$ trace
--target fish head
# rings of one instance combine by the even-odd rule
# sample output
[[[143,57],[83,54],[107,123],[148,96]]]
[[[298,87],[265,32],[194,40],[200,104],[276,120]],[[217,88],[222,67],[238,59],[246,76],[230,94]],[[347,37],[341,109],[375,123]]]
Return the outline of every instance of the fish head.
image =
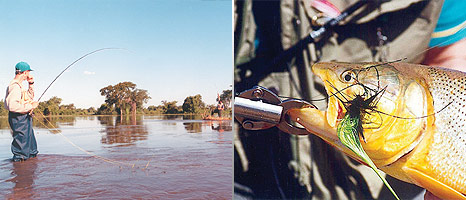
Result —
[[[396,100],[398,98],[400,87],[400,81],[395,69],[388,65],[383,65],[376,63],[335,63],[317,63],[312,68],[313,72],[323,80],[329,98],[329,102],[327,116],[327,120],[330,126],[336,127],[338,121],[341,120],[346,112],[346,107],[351,101],[357,97],[361,97],[366,100],[373,96],[373,105],[375,110],[390,114],[394,112]],[[379,115],[375,116],[374,110],[368,110],[372,119],[366,119],[374,124],[381,124],[382,119]]]
[[[426,111],[425,100],[426,96],[425,89],[416,79],[401,73],[397,67],[391,64],[381,63],[348,63],[330,62],[328,63],[318,63],[312,66],[313,73],[322,79],[328,95],[328,106],[326,111],[322,111],[312,108],[305,108],[288,112],[290,117],[302,125],[310,132],[315,134],[340,150],[354,158],[354,154],[350,151],[339,141],[336,131],[338,124],[346,114],[348,105],[358,96],[366,101],[371,109],[362,109],[363,132],[365,142],[360,138],[363,148],[378,167],[392,163],[412,149],[416,142],[420,140],[419,132],[425,119],[400,119],[404,118],[413,118],[424,115]]]

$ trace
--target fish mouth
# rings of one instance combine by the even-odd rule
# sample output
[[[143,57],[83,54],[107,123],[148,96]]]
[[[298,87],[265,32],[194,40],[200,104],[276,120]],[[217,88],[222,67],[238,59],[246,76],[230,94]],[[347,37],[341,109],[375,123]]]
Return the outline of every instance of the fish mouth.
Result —
[[[320,79],[324,81],[324,84],[328,98],[327,110],[326,111],[325,116],[330,127],[336,127],[339,121],[345,117],[343,116],[347,113],[346,109],[341,101],[343,95],[334,87],[331,86],[336,84],[331,82],[328,80],[332,80],[336,77],[331,77],[332,75],[327,72],[323,71],[326,69],[323,69],[319,68],[319,64],[315,64],[312,69],[313,69],[314,72]]]
[[[343,105],[342,102],[335,97],[334,93],[327,91],[329,97],[326,115],[327,119],[327,121],[331,127],[336,127],[339,121],[341,121],[346,113],[346,110]]]
[[[339,121],[341,121],[346,113],[347,112],[342,102],[334,95],[332,95],[332,92],[336,92],[330,85],[330,83],[326,83],[325,87],[329,96],[327,111],[322,111],[315,108],[309,108],[293,109],[288,112],[288,114],[291,118],[293,120],[306,128],[307,131],[316,135],[328,143],[351,157],[356,160],[360,161],[362,160],[358,157],[350,150],[343,145],[337,135],[337,126]],[[332,79],[329,76],[325,71],[315,67],[316,65],[319,66],[319,64],[315,64],[312,68],[315,74],[319,76],[323,81],[330,80]]]

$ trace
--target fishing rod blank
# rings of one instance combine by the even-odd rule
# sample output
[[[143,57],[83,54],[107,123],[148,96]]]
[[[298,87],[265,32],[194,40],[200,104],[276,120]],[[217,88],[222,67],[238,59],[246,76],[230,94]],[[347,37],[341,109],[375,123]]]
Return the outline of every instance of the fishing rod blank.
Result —
[[[82,56],[76,60],[74,61],[69,65],[59,74],[55,78],[48,86],[42,94],[37,101],[39,102],[40,100],[46,92],[57,79],[67,70],[73,65],[77,62],[86,57],[97,52],[105,50],[116,49],[122,49],[120,48],[102,48],[93,51]]]

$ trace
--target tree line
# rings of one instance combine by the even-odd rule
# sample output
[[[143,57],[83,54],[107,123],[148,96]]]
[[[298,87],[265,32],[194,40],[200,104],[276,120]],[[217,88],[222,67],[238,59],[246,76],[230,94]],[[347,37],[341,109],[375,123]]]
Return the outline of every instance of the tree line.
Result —
[[[122,82],[115,85],[110,85],[101,89],[100,90],[101,95],[105,97],[105,102],[98,108],[91,107],[86,109],[76,108],[74,104],[62,104],[62,99],[55,96],[46,101],[40,102],[38,107],[34,111],[35,113],[40,112],[45,116],[58,115],[120,115],[153,114],[210,114],[216,107],[216,105],[206,105],[202,100],[202,96],[198,94],[194,96],[190,96],[186,97],[182,105],[178,106],[176,101],[171,101],[163,100],[159,106],[151,105],[147,107],[142,106],[151,98],[146,90],[136,88],[137,85],[131,82]],[[229,107],[232,96],[232,90],[223,90],[222,94],[218,95],[217,101],[222,101],[225,106],[225,111],[227,115],[231,115],[231,108]],[[8,112],[4,107],[4,101],[0,100],[0,115],[7,116]]]

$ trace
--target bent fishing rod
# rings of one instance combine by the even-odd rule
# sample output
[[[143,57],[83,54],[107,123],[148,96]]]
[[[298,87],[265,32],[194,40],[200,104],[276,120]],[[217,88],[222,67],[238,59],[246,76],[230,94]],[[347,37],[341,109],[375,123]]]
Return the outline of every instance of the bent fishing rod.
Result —
[[[107,50],[113,50],[118,49],[122,50],[122,48],[101,48],[88,53],[82,56],[76,60],[74,61],[65,68],[62,72],[58,74],[55,78],[48,86],[42,94],[37,101],[38,103],[40,100],[47,91],[56,80],[67,70],[76,63],[86,57],[97,52]]]

